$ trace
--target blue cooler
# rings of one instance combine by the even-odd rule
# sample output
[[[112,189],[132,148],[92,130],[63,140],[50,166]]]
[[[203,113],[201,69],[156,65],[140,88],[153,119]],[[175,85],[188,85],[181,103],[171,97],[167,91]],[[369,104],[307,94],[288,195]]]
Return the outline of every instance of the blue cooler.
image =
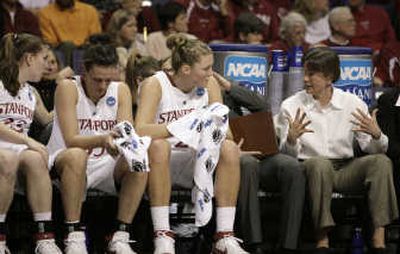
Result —
[[[340,67],[341,71],[340,78],[337,82],[334,83],[334,86],[341,89],[352,93],[358,96],[369,106],[371,106],[372,102],[373,67],[372,58],[372,49],[363,47],[331,47],[339,56],[340,60]]]
[[[245,87],[264,95],[266,95],[268,63],[268,48],[263,45],[235,44],[209,44],[210,48],[213,50],[214,56],[214,64],[213,69],[220,74],[229,80],[235,81]]]

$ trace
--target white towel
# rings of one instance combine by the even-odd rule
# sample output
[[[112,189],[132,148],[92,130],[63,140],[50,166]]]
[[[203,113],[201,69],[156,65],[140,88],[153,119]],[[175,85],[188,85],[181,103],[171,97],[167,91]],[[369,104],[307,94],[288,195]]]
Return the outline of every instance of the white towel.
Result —
[[[229,108],[219,103],[214,103],[202,109],[196,110],[172,123],[168,124],[167,128],[170,133],[188,146],[197,151],[197,155],[194,172],[194,181],[195,185],[192,191],[192,198],[195,205],[196,221],[196,226],[203,226],[207,224],[212,215],[212,197],[214,196],[213,175],[214,171],[219,159],[221,144],[225,139],[228,128],[228,118]]]
[[[142,137],[138,136],[130,122],[124,121],[119,123],[112,129],[120,135],[114,139],[114,143],[117,147],[119,152],[126,160],[129,166],[130,171],[135,172],[149,172],[150,170],[147,150],[151,142],[151,138],[147,136]]]

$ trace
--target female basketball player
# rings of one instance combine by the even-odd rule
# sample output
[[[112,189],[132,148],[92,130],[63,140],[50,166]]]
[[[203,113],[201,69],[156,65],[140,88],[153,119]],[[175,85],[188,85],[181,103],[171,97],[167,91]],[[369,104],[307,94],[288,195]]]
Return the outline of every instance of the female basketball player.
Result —
[[[41,144],[28,137],[27,133],[33,118],[37,113],[36,108],[37,100],[32,88],[26,82],[31,81],[40,81],[45,67],[46,47],[38,37],[27,34],[7,34],[2,38],[0,48],[0,253],[9,253],[5,243],[5,219],[12,200],[15,186],[19,176],[23,176],[28,200],[33,212],[33,216],[37,226],[36,236],[37,242],[35,253],[61,253],[60,249],[55,244],[51,226],[51,214],[52,188],[47,165],[48,155],[46,148]]]
[[[170,230],[168,219],[168,209],[171,185],[170,178],[171,173],[173,183],[186,187],[191,187],[195,154],[181,143],[175,143],[167,129],[166,125],[187,113],[212,103],[222,101],[219,85],[213,77],[212,67],[213,63],[213,57],[212,52],[206,44],[198,40],[192,40],[178,34],[170,37],[167,41],[168,47],[172,50],[171,63],[173,72],[169,73],[162,71],[157,73],[144,82],[140,89],[136,119],[136,130],[142,135],[149,135],[154,139],[149,151],[151,172],[149,174],[149,184],[148,188],[151,205],[151,212],[155,234],[155,253],[174,253],[174,245],[173,234]],[[216,199],[217,225],[216,241],[213,249],[213,253],[247,253],[241,248],[233,234],[233,227],[240,174],[239,169],[239,149],[233,141],[225,140],[222,144],[219,162],[216,168],[216,188],[215,195]]]

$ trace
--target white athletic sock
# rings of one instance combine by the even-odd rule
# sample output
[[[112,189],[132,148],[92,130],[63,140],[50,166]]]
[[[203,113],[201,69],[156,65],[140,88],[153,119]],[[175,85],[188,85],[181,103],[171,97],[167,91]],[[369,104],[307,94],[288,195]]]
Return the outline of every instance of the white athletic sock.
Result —
[[[34,220],[35,221],[51,221],[52,213],[50,212],[46,212],[42,213],[35,213],[33,214]]]
[[[216,231],[219,232],[232,232],[233,230],[235,215],[236,207],[217,207],[216,210]]]
[[[169,206],[154,206],[152,207],[151,208],[151,214],[154,230],[154,231],[161,230],[170,230],[169,219]]]
[[[0,223],[4,223],[6,218],[6,214],[0,214]]]

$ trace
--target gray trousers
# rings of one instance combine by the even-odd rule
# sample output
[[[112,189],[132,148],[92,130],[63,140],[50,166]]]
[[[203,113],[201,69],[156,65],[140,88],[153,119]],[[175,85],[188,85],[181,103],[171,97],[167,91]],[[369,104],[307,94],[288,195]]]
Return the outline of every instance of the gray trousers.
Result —
[[[314,226],[318,229],[335,226],[331,213],[331,200],[332,192],[349,193],[360,193],[367,191],[368,203],[374,227],[384,226],[390,223],[398,217],[398,210],[392,174],[392,164],[389,158],[382,154],[376,154],[353,159],[343,165],[338,164],[337,161],[330,160],[322,157],[315,157],[304,161],[306,175],[308,182],[311,210]]]
[[[236,217],[236,226],[240,228],[239,236],[242,237],[246,244],[262,243],[262,228],[259,203],[257,195],[260,186],[267,191],[276,191],[281,193],[282,197],[282,207],[279,245],[284,248],[293,249],[297,248],[298,239],[302,218],[305,190],[305,177],[302,166],[295,158],[284,154],[276,154],[259,161],[255,158],[247,155],[241,157],[241,178]]]

